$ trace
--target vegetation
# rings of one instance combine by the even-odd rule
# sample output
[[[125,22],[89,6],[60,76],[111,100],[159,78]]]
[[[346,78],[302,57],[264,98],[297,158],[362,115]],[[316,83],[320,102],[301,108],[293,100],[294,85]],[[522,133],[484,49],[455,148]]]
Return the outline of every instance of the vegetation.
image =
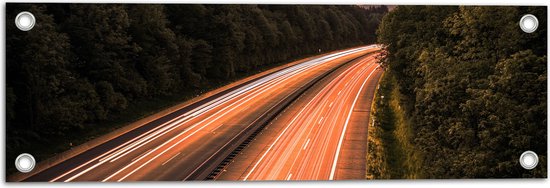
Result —
[[[420,166],[422,157],[411,142],[411,138],[413,138],[413,132],[410,120],[406,117],[400,105],[400,94],[396,86],[396,79],[390,75],[384,74],[381,78],[378,89],[375,96],[371,116],[375,120],[370,123],[368,131],[367,172],[367,179],[399,179],[403,178],[410,179],[415,179],[421,176]]]
[[[546,7],[541,7],[441,6],[399,6],[384,17],[378,29],[378,42],[385,45],[386,57],[380,62],[387,68],[386,77],[395,78],[395,86],[399,92],[398,99],[404,115],[410,122],[411,136],[407,138],[421,157],[418,178],[488,178],[547,177],[547,32]],[[531,150],[539,154],[539,165],[534,170],[525,170],[519,165],[518,158],[525,150]],[[539,18],[539,27],[535,33],[525,33],[517,26],[522,15],[530,13]],[[401,169],[385,169],[399,172]],[[404,157],[411,158],[411,153]]]
[[[38,24],[29,32],[21,32],[12,24],[6,24],[7,64],[6,102],[7,136],[7,160],[12,162],[18,153],[32,151],[37,160],[42,160],[54,153],[65,150],[70,146],[114,128],[147,114],[238,78],[289,60],[311,54],[375,42],[375,31],[382,16],[387,10],[386,6],[366,8],[357,6],[245,5],[145,5],[96,4],[7,4],[7,20],[13,20],[19,11],[31,11],[35,16]]]

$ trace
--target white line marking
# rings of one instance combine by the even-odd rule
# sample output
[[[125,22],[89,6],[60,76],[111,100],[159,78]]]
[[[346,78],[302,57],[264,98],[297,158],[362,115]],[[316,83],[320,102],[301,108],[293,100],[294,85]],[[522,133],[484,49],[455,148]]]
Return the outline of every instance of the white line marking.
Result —
[[[255,93],[261,93],[261,88],[269,88],[273,87],[278,83],[290,78],[290,77],[295,75],[299,72],[310,67],[305,67],[305,68],[292,72],[288,75],[285,75],[286,77],[281,76],[270,80],[263,83],[264,85],[257,86],[260,91],[255,91],[250,94],[245,94],[248,95],[252,95]],[[177,126],[176,126],[178,122],[177,123],[168,127],[164,128],[163,129],[164,132],[160,133],[155,133],[152,135],[153,137],[152,139],[146,138],[149,139],[149,140],[144,143],[142,143],[135,147],[129,151],[121,154],[117,157],[113,159],[112,160],[111,162],[115,161],[118,159],[144,145],[165,134],[177,128],[184,123],[182,123]],[[188,117],[196,117],[192,115]],[[171,128],[169,130],[165,131],[165,130],[169,128]],[[137,144],[138,143],[134,143],[133,145]],[[157,134],[156,137],[154,134]],[[225,104],[225,101],[224,103],[221,104]],[[212,109],[214,108],[209,108]],[[186,120],[185,123],[187,122]]]
[[[318,123],[319,125],[321,123],[324,117],[321,117],[321,118]]]
[[[160,156],[169,150],[187,139],[193,135],[197,132],[208,126],[213,122],[220,118],[226,114],[241,106],[247,102],[253,99],[257,96],[261,94],[263,90],[259,90],[254,93],[252,97],[247,97],[240,99],[236,102],[218,112],[225,112],[221,115],[217,116],[211,121],[196,130],[174,144],[167,149],[166,149],[147,161],[136,168],[134,168],[131,172],[127,174],[117,181],[119,182],[123,180],[132,174]],[[187,130],[193,129],[195,127],[211,118],[207,118],[196,124],[192,126],[188,129],[162,144],[154,149],[146,155],[140,157],[143,158],[154,151],[158,150],[161,147],[165,145],[187,132]],[[113,177],[137,162],[135,161],[127,165],[102,181],[103,182],[107,181]],[[273,83],[266,87],[266,91],[272,88],[278,83]],[[290,79],[291,76],[289,76],[279,81],[284,82],[285,80]],[[224,110],[231,107],[233,107],[228,110]]]
[[[224,125],[223,123],[211,130],[211,132],[213,132],[219,128]]]
[[[239,105],[236,106],[240,106],[242,105],[246,102],[250,100],[261,93],[262,89],[257,89],[259,90],[255,91],[247,95],[253,95],[253,97],[247,97],[240,99],[236,102],[235,103],[230,105],[219,111],[216,114],[212,115],[217,117],[212,121],[214,121],[218,119],[222,116],[229,112],[229,111],[226,111],[225,113],[220,116],[216,116],[219,112],[220,113],[226,109],[237,104]],[[278,83],[276,82],[282,82],[285,80],[290,78],[290,76],[286,77],[280,78],[278,78],[271,81],[267,85],[259,87],[262,88],[269,88],[265,90],[267,90],[273,87]],[[212,116],[211,116],[194,125],[189,128],[184,130],[184,132],[180,133],[177,137],[181,135],[191,129],[195,127],[199,124],[211,118]],[[114,174],[103,180],[104,181],[106,181],[111,178]],[[237,107],[233,107],[230,111],[234,110]],[[245,102],[238,104],[238,103],[242,101],[245,100]],[[127,165],[127,166],[122,169],[126,169],[129,165]],[[134,164],[136,162],[132,162],[130,165]],[[193,135],[196,131],[192,133],[190,134]],[[205,128],[204,127],[204,126],[200,128],[199,129]],[[119,173],[120,170],[115,173]],[[185,139],[190,136],[187,136]],[[157,149],[159,148],[155,148],[155,150]],[[147,161],[147,163],[149,162],[151,161]],[[127,177],[126,175],[123,179],[126,177]],[[174,138],[170,139],[173,140]],[[165,150],[163,153],[166,152]],[[143,158],[144,156],[140,157]],[[135,171],[136,170],[132,171],[135,172]],[[208,123],[209,124],[212,122]]]
[[[333,103],[332,101],[329,106],[330,107],[332,107]]]
[[[149,152],[151,149],[150,149],[145,152],[132,159],[131,161],[133,161],[145,154]]]
[[[279,135],[276,139],[269,147],[259,159],[248,173],[243,179],[243,181],[246,181],[253,172],[263,160],[267,154],[284,134],[285,134],[288,129],[294,122],[303,112],[314,100],[310,100],[298,113],[282,132]],[[313,99],[317,98],[321,93],[320,91]],[[331,85],[336,80],[332,80],[328,85]],[[344,72],[347,72],[351,69],[349,69]],[[326,87],[322,89],[324,90],[327,88]]]
[[[173,156],[163,163],[160,165],[162,166],[169,162],[170,161],[181,153],[182,152],[178,152],[177,154]]]
[[[310,139],[308,138],[304,146],[303,145],[303,150],[305,150],[307,148],[308,144],[310,141]]]
[[[333,54],[322,57],[299,64],[284,69],[259,81],[265,83],[266,81],[270,81],[279,76],[287,74],[289,72],[295,72],[300,70],[298,69],[306,69],[315,65],[319,64],[353,53],[364,50],[376,47],[377,46],[372,45],[364,47]],[[240,94],[245,91],[241,90],[247,90],[254,87],[249,86],[256,86],[258,83],[255,85],[253,83],[220,97],[211,101],[206,104],[192,110],[164,124],[168,124],[192,113],[194,114],[190,117],[195,117],[196,114],[202,114],[206,109],[210,110],[212,108],[204,108],[207,106],[213,104],[211,103],[217,104],[224,103],[228,101],[227,99],[233,98],[235,93]],[[61,178],[89,164],[106,155],[111,154],[111,155],[107,157],[107,160],[119,154],[121,152],[116,152],[114,156],[110,153],[120,148],[125,146],[135,140],[139,139],[144,136],[158,129],[164,127],[161,125],[125,143],[120,145],[85,163],[49,181],[51,182],[56,181]],[[92,168],[89,168],[78,174],[65,181],[71,181],[71,180],[83,174],[92,169],[96,166],[100,165],[105,159],[101,159],[99,164],[94,165]],[[131,146],[130,147],[134,146],[135,144]]]
[[[290,180],[290,179],[292,176],[291,172],[287,177],[286,180]]]
[[[367,82],[372,74],[374,73],[376,69],[374,69],[368,76],[363,83],[360,88],[353,102],[345,122],[344,128],[340,137],[338,144],[337,150],[335,156],[335,158],[332,165],[331,172],[329,179],[329,180],[333,180],[334,178],[336,167],[339,155],[346,130],[349,123],[350,118],[356,103],[361,92]],[[379,66],[378,64],[377,67]]]
[[[258,161],[244,178],[243,181],[246,181],[248,178],[257,167],[267,154],[278,141],[282,136],[294,122],[303,112],[314,100],[311,100],[306,104],[304,108],[302,108],[289,124],[285,128],[279,135],[276,139],[269,147],[266,152],[262,155]],[[321,94],[319,93],[314,98]]]
[[[185,181],[186,180],[193,174],[201,167],[213,157],[228,145],[228,144],[233,143],[233,140],[237,138],[238,134],[239,135],[247,129],[245,128],[234,137],[228,142],[219,149],[212,155],[201,164],[200,163],[199,168],[197,168],[192,172],[185,178],[181,181]],[[271,107],[271,108],[266,111],[264,111],[262,115],[258,116],[248,127],[258,121],[259,117],[261,117],[267,113],[267,112],[279,105],[275,105]],[[280,101],[276,104],[278,104],[282,101]],[[261,132],[260,134],[262,134]],[[256,140],[255,138],[254,140]]]
[[[200,127],[196,130],[177,142],[155,156],[139,166],[135,168],[129,173],[117,181],[119,182],[123,180],[140,169],[144,166],[148,164],[166,152],[187,139],[192,136],[199,131],[208,126],[213,122],[224,116],[226,114],[241,106],[255,97],[262,93],[260,92],[256,92],[253,97],[247,98],[243,98],[231,105],[226,107],[218,112],[225,112],[218,116],[206,124]],[[188,131],[210,119],[210,117],[195,124],[188,129],[187,129],[159,146],[157,146],[154,150],[143,156],[140,159],[157,150],[186,133]],[[107,181],[113,177],[137,162],[138,161],[134,161],[116,172],[102,181],[103,182]],[[225,109],[232,107],[231,109],[225,111]]]
[[[323,63],[329,61],[325,59],[335,56],[337,56],[333,58],[335,58],[352,53],[361,50],[357,49],[356,51],[350,52],[352,51],[340,52],[343,54],[334,54],[323,57],[302,63],[297,66],[292,66],[291,68],[280,71],[275,74],[261,79],[262,83],[257,83],[251,86],[247,86],[244,91],[240,91],[236,94],[241,94],[246,91],[247,91],[256,86],[260,85],[260,87],[266,87],[260,84],[265,84],[271,82],[272,83],[285,78],[281,78],[282,76],[291,75],[295,75],[308,69],[318,64]],[[145,139],[140,139],[138,143],[134,143],[128,147],[128,146],[121,151],[116,152],[108,156],[107,158],[112,158],[113,154],[115,156],[126,150],[133,147],[140,142]],[[230,98],[226,97],[222,99],[220,103],[220,98],[214,99],[219,101],[213,103],[217,105],[219,104],[223,104],[231,99],[236,95],[231,95]],[[202,109],[200,109],[200,112],[195,112],[187,117],[195,117],[205,112],[204,108],[205,109],[210,110],[215,107],[211,107],[207,108],[205,107]],[[122,157],[124,155],[121,155],[110,161],[113,162]],[[190,112],[183,114],[183,116],[187,116]],[[137,148],[135,148],[125,153],[129,153]],[[172,128],[168,131],[164,131],[167,132],[173,130]],[[237,90],[243,90],[241,87]],[[136,147],[140,147],[145,144],[140,144],[142,145]],[[198,111],[194,109],[190,111]],[[162,128],[165,130],[168,128]],[[101,158],[100,162],[103,160]],[[149,140],[157,138],[157,137],[154,138]],[[210,103],[214,101],[208,102]],[[153,134],[159,134],[155,133]]]
[[[151,132],[158,131],[156,130],[160,128],[165,124],[162,125],[157,127],[148,131],[148,132],[142,134],[114,148],[87,162],[78,166],[79,167],[74,168],[55,178],[49,181],[50,182],[54,182],[71,173],[99,159],[99,162],[102,162],[101,158],[115,151],[120,148],[129,146],[126,144],[129,144],[136,140],[141,139],[145,136]],[[165,123],[169,123],[173,121],[178,120],[179,117],[183,117],[181,116],[178,117]]]

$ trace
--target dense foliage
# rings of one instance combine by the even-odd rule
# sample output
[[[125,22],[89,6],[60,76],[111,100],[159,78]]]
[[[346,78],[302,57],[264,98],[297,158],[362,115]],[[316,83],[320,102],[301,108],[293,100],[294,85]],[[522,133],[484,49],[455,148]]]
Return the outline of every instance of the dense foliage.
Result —
[[[423,157],[422,175],[429,178],[546,177],[547,144],[547,32],[546,7],[482,7],[468,6],[462,7],[446,6],[399,6],[383,18],[378,31],[378,42],[385,45],[387,53],[383,63],[389,74],[396,78],[406,115],[412,119],[414,135],[411,141]],[[528,149],[538,153],[540,160],[538,167],[533,170],[524,170],[518,163],[519,156]],[[535,33],[524,33],[517,24],[523,15],[528,13],[536,16],[539,21],[539,27]]]
[[[13,20],[17,13],[24,10],[32,12],[37,20],[37,25],[29,32],[20,31],[12,24],[6,24],[7,38],[7,84],[6,88],[7,145],[8,159],[38,143],[46,145],[55,138],[74,137],[81,133],[105,125],[108,121],[136,107],[140,102],[168,96],[195,95],[205,88],[211,88],[241,76],[253,73],[261,69],[296,58],[325,51],[371,43],[375,40],[374,34],[382,15],[388,10],[385,6],[367,8],[356,6],[246,5],[132,5],[109,4],[7,4],[7,20]]]

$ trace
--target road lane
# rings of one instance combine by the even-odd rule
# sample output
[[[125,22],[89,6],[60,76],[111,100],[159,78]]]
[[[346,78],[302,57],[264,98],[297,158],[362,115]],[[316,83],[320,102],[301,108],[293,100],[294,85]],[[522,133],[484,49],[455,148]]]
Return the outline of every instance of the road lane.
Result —
[[[171,114],[170,118],[159,117],[165,121],[157,122],[158,125],[145,132],[118,143],[108,143],[113,147],[96,156],[82,157],[86,152],[78,156],[80,160],[75,160],[69,168],[58,170],[53,173],[43,174],[51,171],[46,170],[28,179],[30,181],[123,181],[146,180],[183,180],[219,148],[228,142],[232,137],[251,123],[260,114],[274,105],[280,100],[305,84],[309,80],[349,60],[374,50],[373,46],[339,52],[308,61],[282,70],[266,76],[224,94],[187,111],[175,115]]]
[[[255,154],[247,154],[243,157],[234,159],[238,162],[227,167],[228,173],[220,175],[220,179],[233,179],[238,178],[244,180],[330,180],[337,176],[337,169],[339,157],[351,117],[360,95],[365,90],[365,86],[372,82],[376,82],[382,71],[375,62],[373,54],[348,66],[330,79],[326,79],[325,84],[318,83],[319,88],[298,100],[285,112],[269,126],[279,131],[267,132],[258,138],[259,143],[252,143],[249,148],[262,152],[247,151]]]

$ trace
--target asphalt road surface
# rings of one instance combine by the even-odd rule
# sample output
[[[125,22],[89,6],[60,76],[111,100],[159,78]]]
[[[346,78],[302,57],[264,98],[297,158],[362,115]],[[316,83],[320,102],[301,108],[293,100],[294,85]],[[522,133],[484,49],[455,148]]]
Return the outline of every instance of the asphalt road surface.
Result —
[[[226,168],[226,172],[219,177],[223,180],[239,179],[244,180],[320,180],[349,179],[364,179],[366,143],[366,135],[369,118],[370,102],[379,79],[383,71],[376,63],[376,53],[357,60],[349,65],[341,68],[326,79],[318,83],[316,88],[311,89],[281,114],[266,129],[249,147],[244,150],[242,156],[235,158],[235,162]],[[347,153],[343,154],[344,149]]]
[[[222,147],[231,142],[238,134],[279,101],[294,92],[314,78],[343,64],[352,59],[376,50],[376,46],[368,46],[334,53],[298,64],[259,78],[183,108],[165,116],[159,117],[155,120],[88,150],[31,176],[23,181],[149,181],[168,180],[172,181],[189,180],[191,174],[196,172],[207,160],[218,153]],[[317,146],[321,139],[312,136],[310,145],[307,151],[320,152]],[[353,82],[354,88],[342,87],[342,94],[347,95],[354,92],[358,89]],[[334,107],[345,107],[350,101],[346,100],[341,102],[335,101]],[[293,125],[303,123],[309,124],[311,120],[300,118]],[[342,121],[339,115],[337,118],[328,118],[321,121]],[[364,78],[362,73],[358,78],[345,78],[350,81]],[[314,110],[315,113],[323,114],[325,110]],[[298,141],[303,142],[305,137],[300,137]],[[335,131],[334,136],[338,137],[339,131]],[[285,138],[282,143],[289,144]],[[293,178],[300,177],[297,173]],[[370,70],[373,66],[367,70],[358,72],[364,72]],[[281,165],[274,166],[279,169]],[[307,111],[312,111],[308,106]],[[331,160],[328,155],[326,160]]]

